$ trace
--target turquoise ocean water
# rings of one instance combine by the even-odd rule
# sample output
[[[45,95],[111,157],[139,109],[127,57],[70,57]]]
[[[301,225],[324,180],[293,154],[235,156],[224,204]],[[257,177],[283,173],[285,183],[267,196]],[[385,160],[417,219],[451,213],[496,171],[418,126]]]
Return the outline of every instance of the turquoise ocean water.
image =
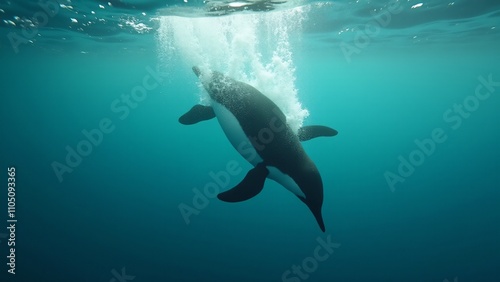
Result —
[[[0,164],[0,281],[207,281],[280,281],[289,282],[312,281],[500,281],[500,3],[496,1],[350,1],[310,2],[72,1],[0,1]],[[184,127],[177,119],[195,104],[206,102],[207,96],[190,68],[194,65],[206,66],[254,86],[279,105],[293,129],[312,124],[327,125],[339,131],[338,136],[307,141],[302,144],[320,171],[324,186],[323,215],[327,231],[322,233],[308,208],[282,186],[268,179],[259,196],[235,205],[217,200],[208,186],[223,192],[239,183],[251,167],[232,147],[215,119]],[[215,182],[213,175],[229,175]]]

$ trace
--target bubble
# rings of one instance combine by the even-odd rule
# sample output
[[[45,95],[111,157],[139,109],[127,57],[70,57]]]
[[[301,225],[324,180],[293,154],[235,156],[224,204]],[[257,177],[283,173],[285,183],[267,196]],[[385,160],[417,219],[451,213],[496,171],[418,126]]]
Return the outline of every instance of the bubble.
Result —
[[[309,9],[306,5],[285,10],[262,13],[247,13],[233,14],[221,17],[198,17],[160,16],[159,21],[160,25],[158,31],[159,55],[170,62],[175,58],[180,58],[183,66],[190,69],[193,65],[219,71],[237,80],[250,84],[274,101],[284,113],[291,128],[296,131],[302,126],[303,120],[310,114],[303,107],[298,98],[298,91],[295,85],[296,76],[292,55],[291,40],[300,37],[302,24]],[[200,101],[205,101],[208,97],[200,97]]]

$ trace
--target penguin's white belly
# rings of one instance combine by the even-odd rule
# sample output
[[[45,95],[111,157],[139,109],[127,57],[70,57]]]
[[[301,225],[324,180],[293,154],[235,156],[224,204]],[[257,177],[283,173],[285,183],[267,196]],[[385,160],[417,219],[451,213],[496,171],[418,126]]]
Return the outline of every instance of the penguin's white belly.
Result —
[[[255,166],[263,161],[262,159],[253,146],[249,138],[244,132],[237,119],[231,112],[222,105],[212,100],[211,105],[224,132],[226,136],[235,149],[250,163]],[[269,173],[268,178],[277,182],[296,195],[305,199],[305,195],[293,179],[289,176],[281,172],[277,167],[267,166]]]
[[[268,178],[269,178],[277,182],[296,195],[301,197],[305,199],[306,197],[305,195],[294,180],[288,175],[281,172],[278,168],[270,166],[267,166],[267,168],[270,172],[268,176]]]

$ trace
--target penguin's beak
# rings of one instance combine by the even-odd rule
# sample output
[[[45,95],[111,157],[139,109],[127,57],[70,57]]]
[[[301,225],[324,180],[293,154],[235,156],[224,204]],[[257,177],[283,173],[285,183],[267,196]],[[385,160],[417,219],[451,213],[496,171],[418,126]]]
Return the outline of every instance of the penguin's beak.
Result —
[[[196,75],[198,78],[201,74],[201,72],[199,68],[200,67],[194,66],[192,68],[193,71]]]

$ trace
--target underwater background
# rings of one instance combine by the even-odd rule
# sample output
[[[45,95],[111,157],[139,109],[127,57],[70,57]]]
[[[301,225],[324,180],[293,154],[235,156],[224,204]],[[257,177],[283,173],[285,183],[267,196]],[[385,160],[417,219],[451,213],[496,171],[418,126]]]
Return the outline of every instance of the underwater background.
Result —
[[[2,172],[0,182],[0,281],[289,281],[500,281],[500,1],[356,1],[308,2],[96,1],[43,0],[39,1],[0,1],[0,160]],[[255,86],[280,106],[292,128],[315,124],[330,126],[340,133],[335,137],[313,139],[302,144],[322,175],[324,190],[323,215],[327,231],[322,233],[308,208],[282,186],[268,179],[262,192],[251,200],[234,204],[219,201],[206,186],[213,182],[221,192],[238,184],[251,167],[229,143],[217,121],[211,120],[189,126],[180,125],[178,118],[197,103],[205,103],[207,96],[190,67],[203,65]],[[225,182],[212,176],[226,173],[230,165],[238,168]],[[9,229],[12,211],[11,198],[15,198],[15,230]],[[12,267],[11,242],[15,242],[15,274],[8,272]]]

